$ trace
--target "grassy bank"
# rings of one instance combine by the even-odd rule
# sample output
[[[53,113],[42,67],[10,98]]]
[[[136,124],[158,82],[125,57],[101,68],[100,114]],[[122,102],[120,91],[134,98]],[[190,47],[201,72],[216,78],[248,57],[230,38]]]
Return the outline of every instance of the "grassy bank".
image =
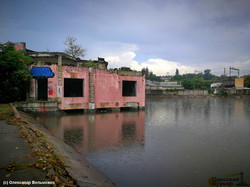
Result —
[[[21,121],[19,119],[15,118],[14,113],[14,111],[10,104],[0,104],[0,120],[4,120],[10,125],[16,125],[20,124]]]

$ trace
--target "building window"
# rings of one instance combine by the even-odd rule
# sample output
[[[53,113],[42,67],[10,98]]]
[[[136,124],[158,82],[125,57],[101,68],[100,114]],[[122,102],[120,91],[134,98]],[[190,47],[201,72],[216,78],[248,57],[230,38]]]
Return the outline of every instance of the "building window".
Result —
[[[136,81],[122,81],[122,96],[136,96]]]
[[[83,89],[84,79],[67,78],[64,78],[64,97],[83,97],[83,92],[84,94]]]

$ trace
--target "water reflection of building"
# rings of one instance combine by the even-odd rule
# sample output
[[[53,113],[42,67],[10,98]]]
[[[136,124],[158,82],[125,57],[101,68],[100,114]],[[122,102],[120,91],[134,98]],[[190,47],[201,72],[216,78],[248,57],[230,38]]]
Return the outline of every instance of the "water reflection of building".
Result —
[[[82,152],[94,151],[100,149],[111,146],[115,146],[121,144],[130,144],[134,142],[140,142],[144,140],[144,111],[140,111],[138,112],[131,112],[109,113],[105,114],[85,115],[67,115],[60,118],[58,127],[57,132],[57,137],[77,150],[77,151]]]

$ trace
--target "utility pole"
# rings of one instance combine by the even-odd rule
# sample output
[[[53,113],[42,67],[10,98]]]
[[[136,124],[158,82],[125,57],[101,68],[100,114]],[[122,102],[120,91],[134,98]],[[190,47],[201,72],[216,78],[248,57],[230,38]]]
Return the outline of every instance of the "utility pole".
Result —
[[[236,68],[230,66],[230,78],[231,76],[231,70],[239,71],[238,72],[238,79],[239,77],[240,70]]]

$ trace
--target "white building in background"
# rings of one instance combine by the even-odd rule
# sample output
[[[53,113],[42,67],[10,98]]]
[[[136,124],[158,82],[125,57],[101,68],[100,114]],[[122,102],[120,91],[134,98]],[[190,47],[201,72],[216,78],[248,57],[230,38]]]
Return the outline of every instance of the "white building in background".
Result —
[[[218,82],[216,83],[212,83],[210,87],[214,90],[213,92],[214,94],[218,94],[219,93],[218,88],[221,88],[222,84],[222,82]]]

